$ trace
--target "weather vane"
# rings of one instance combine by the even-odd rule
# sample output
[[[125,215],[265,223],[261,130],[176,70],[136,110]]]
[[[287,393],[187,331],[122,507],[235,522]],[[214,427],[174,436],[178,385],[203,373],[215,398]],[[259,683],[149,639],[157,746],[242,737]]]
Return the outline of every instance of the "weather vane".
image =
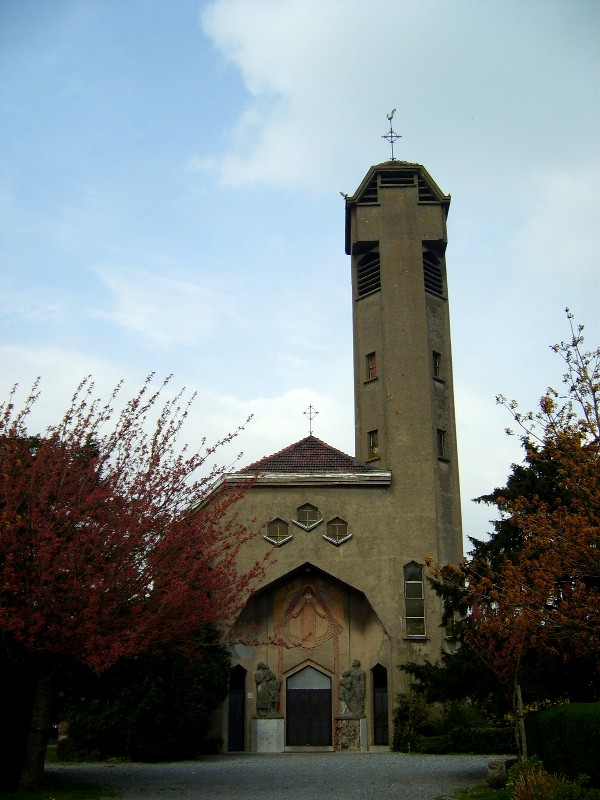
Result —
[[[311,403],[308,408],[303,414],[308,417],[309,421],[309,435],[313,436],[312,435],[312,421],[316,416],[319,412],[315,410]]]
[[[398,138],[402,138],[401,136],[393,131],[392,122],[396,109],[393,109],[390,113],[386,115],[388,120],[390,124],[390,128],[389,132],[381,137],[389,141],[391,146],[391,161],[397,160],[394,157],[394,144]]]

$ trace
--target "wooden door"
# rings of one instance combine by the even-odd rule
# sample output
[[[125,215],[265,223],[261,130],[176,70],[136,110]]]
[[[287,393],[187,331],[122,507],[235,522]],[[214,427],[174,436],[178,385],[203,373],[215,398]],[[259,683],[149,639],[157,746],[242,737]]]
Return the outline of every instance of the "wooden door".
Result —
[[[287,682],[286,701],[286,746],[328,746],[332,744],[332,712],[331,679],[312,667],[306,667],[290,677]]]

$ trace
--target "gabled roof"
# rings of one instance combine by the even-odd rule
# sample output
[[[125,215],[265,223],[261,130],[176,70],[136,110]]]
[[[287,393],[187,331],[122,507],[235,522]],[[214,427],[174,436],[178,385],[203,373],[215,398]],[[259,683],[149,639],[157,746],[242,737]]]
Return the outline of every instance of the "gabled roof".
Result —
[[[316,437],[311,435],[273,454],[253,463],[241,470],[242,473],[356,473],[369,472],[379,469],[360,461],[327,444]]]

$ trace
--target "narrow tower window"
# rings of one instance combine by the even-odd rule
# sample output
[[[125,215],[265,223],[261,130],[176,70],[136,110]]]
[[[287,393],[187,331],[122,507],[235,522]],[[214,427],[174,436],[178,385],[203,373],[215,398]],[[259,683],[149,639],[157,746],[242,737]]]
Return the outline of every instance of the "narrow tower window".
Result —
[[[433,377],[438,380],[442,380],[441,364],[441,360],[442,356],[439,352],[433,351],[432,354],[432,367]]]
[[[368,458],[375,458],[379,457],[378,432],[378,430],[373,430],[368,432]]]
[[[438,458],[443,459],[447,459],[448,456],[447,451],[447,436],[445,430],[437,429],[437,450]]]
[[[367,381],[375,379],[377,376],[377,369],[376,354],[377,353],[373,352],[366,355],[366,379]]]
[[[404,566],[404,590],[406,625],[406,634],[408,637],[415,636],[425,636],[424,590],[423,577],[423,567],[419,564],[413,561]]]

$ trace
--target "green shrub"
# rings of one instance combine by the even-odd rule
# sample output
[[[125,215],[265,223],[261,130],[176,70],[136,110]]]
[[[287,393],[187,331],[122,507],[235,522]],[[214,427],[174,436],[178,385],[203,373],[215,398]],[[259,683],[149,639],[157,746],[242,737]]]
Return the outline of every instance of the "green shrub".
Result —
[[[548,772],[561,774],[573,779],[582,774],[590,775],[591,786],[600,787],[600,759],[598,759],[598,743],[600,739],[600,703],[577,703],[558,706],[530,715],[526,720],[526,729],[528,752],[540,758]]]
[[[448,752],[482,754],[512,754],[516,752],[514,728],[487,728],[455,728],[446,734],[449,746]]]
[[[393,751],[408,752],[418,752],[423,734],[431,725],[431,713],[424,696],[413,691],[397,695],[393,721],[394,729],[392,747]]]
[[[461,753],[478,754],[510,754],[515,752],[514,730],[510,728],[506,729],[497,729],[489,728],[454,729],[442,735],[434,736],[421,736],[412,748],[413,752],[432,754]]]
[[[531,761],[522,762],[514,767],[510,771],[510,782],[512,789],[513,800],[550,800],[551,792],[556,785],[557,781],[554,777],[549,775],[544,769],[542,764],[533,758]]]
[[[550,774],[536,756],[516,765],[509,771],[509,780],[512,793],[512,800],[600,800],[600,791],[593,788],[586,788],[587,776],[580,776],[575,782],[569,782],[563,777]]]
[[[587,788],[582,784],[577,782],[570,782],[563,779],[557,781],[549,796],[549,800],[600,800],[600,790],[593,788]]]
[[[205,743],[214,710],[226,695],[229,672],[229,655],[217,642],[209,641],[194,657],[175,652],[162,652],[119,663],[105,673],[87,680],[63,709],[64,717],[68,724],[68,738],[60,742],[59,754],[63,759],[122,757],[140,761],[157,761],[189,758],[202,752],[205,747],[215,749],[216,742]]]
[[[486,717],[476,706],[469,702],[465,701],[458,701],[454,700],[443,703],[442,708],[442,716],[443,732],[448,732],[455,729],[478,729],[489,728],[489,721]]]
[[[416,752],[441,755],[450,752],[448,737],[445,735],[433,736],[421,737]]]
[[[394,730],[392,749],[396,751],[436,754],[455,753],[492,754],[511,754],[515,752],[514,728],[491,728],[483,714],[472,704],[466,701],[450,701],[446,703],[428,704],[424,695],[417,691],[412,690],[406,693],[398,694],[394,713]]]

